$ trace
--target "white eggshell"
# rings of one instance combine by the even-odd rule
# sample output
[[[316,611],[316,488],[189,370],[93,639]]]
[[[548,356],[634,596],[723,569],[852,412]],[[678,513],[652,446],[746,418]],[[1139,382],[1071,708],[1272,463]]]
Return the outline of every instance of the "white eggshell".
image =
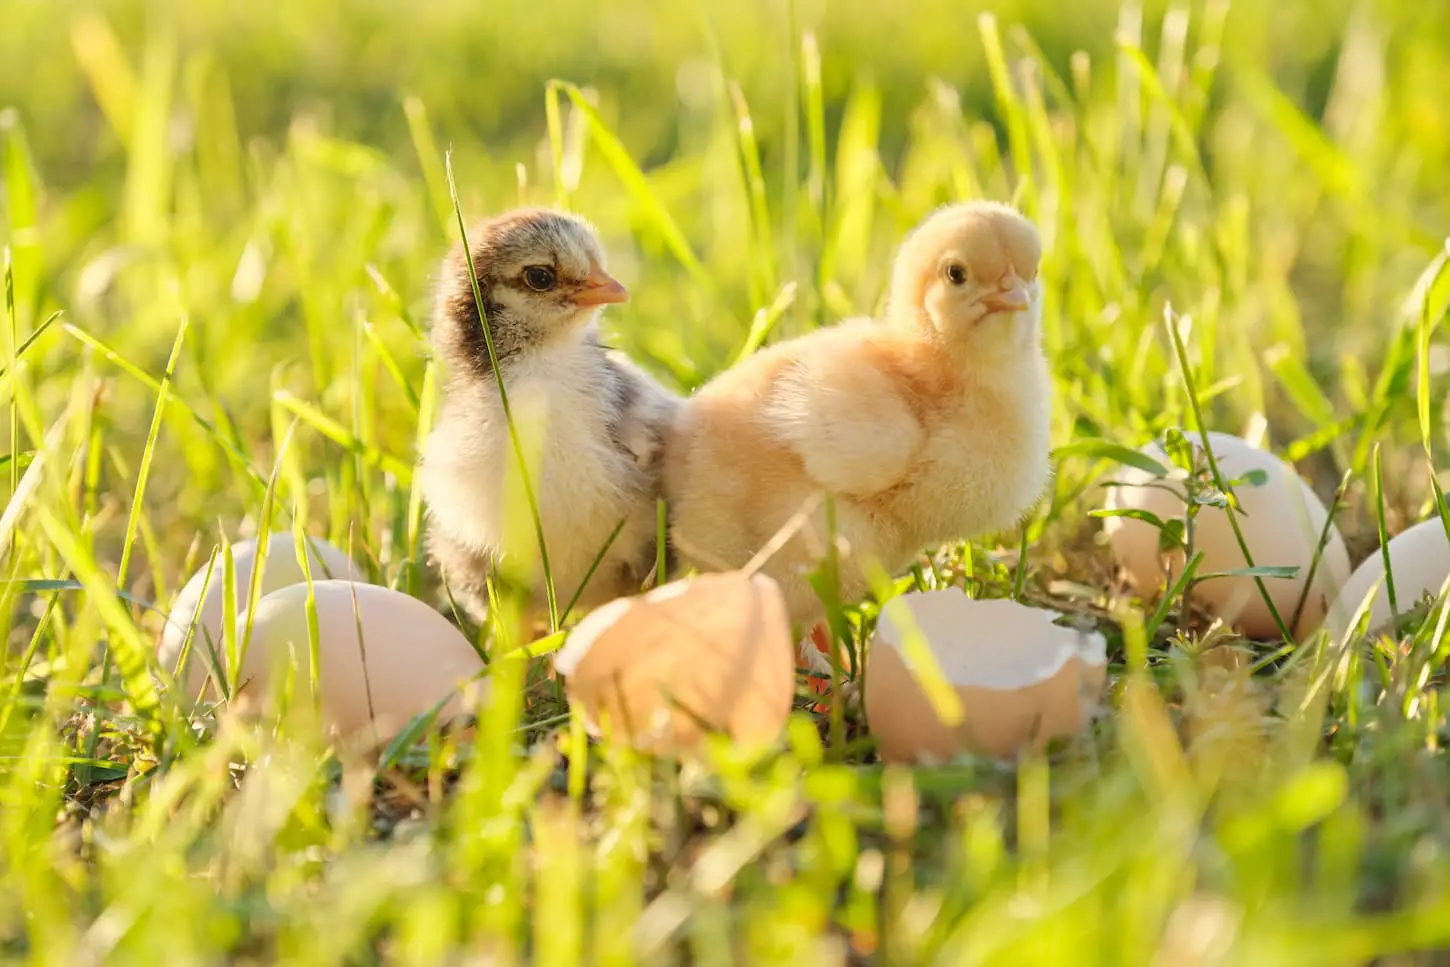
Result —
[[[383,743],[415,717],[451,695],[437,717],[440,723],[469,710],[460,689],[485,667],[473,647],[445,617],[418,599],[381,586],[340,580],[314,581],[321,677],[320,702],[323,723],[330,733],[347,738],[359,734]],[[239,677],[238,703],[252,708],[265,701],[289,661],[293,663],[293,703],[306,700],[311,679],[306,604],[309,586],[297,583],[259,599],[253,615],[252,634]],[[244,615],[238,621],[239,632],[247,620]]]
[[[1228,434],[1210,432],[1209,436],[1221,473],[1231,481],[1259,469],[1268,477],[1261,486],[1240,482],[1234,488],[1243,512],[1238,520],[1254,566],[1298,566],[1295,578],[1261,578],[1283,621],[1292,622],[1329,512],[1295,470],[1276,456]],[[1211,579],[1196,585],[1192,596],[1211,613],[1252,638],[1278,638],[1278,628],[1252,576]],[[1138,592],[1146,597],[1162,593],[1165,580],[1156,527],[1143,521],[1117,517],[1106,519],[1104,528],[1115,557]],[[1110,488],[1106,507],[1147,510],[1164,521],[1185,518],[1184,473],[1176,468],[1160,481],[1139,468],[1123,467],[1113,478],[1126,486]],[[1328,605],[1350,574],[1348,554],[1338,528],[1331,524],[1328,542],[1314,572],[1313,582],[1294,630],[1297,638],[1320,624]],[[1195,519],[1195,549],[1203,553],[1199,575],[1242,569],[1249,566],[1238,544],[1226,510],[1205,505]],[[1151,443],[1140,450],[1170,468],[1169,457],[1157,443]],[[1167,556],[1177,575],[1184,564],[1181,550]],[[1197,432],[1187,435],[1197,450],[1202,450]]]
[[[784,600],[777,583],[765,576],[730,572],[704,574],[660,587],[641,596],[618,599],[594,611],[576,626],[554,660],[555,671],[565,676],[569,702],[582,708],[591,735],[623,738],[647,752],[685,751],[697,745],[705,731],[725,731],[742,744],[769,743],[779,735],[789,716],[794,690],[794,646]]]
[[[1438,597],[1450,573],[1450,543],[1440,517],[1434,516],[1391,538],[1387,547],[1395,589],[1396,606],[1403,614],[1428,594]],[[1368,631],[1372,633],[1383,629],[1392,619],[1382,550],[1377,548],[1353,573],[1330,608],[1325,626],[1337,640],[1347,632],[1356,612],[1373,590]]]
[[[920,763],[945,762],[965,753],[1007,759],[1028,746],[1040,748],[1053,738],[1073,735],[1084,727],[1095,707],[1106,676],[1106,647],[1102,635],[1055,625],[1056,613],[1000,599],[974,600],[957,588],[902,595],[883,606],[867,660],[865,703],[870,730],[877,739],[879,755],[888,762]],[[919,631],[942,675],[959,697],[963,721],[949,726],[938,714],[905,647],[912,624]]]
[[[190,698],[195,696],[207,674],[206,648],[208,635],[218,653],[222,650],[224,613],[224,562],[219,548],[209,581],[205,564],[186,583],[171,609],[158,646],[158,662],[169,671],[176,672],[175,666],[195,615],[196,627],[183,676]],[[288,532],[275,532],[270,535],[260,591],[261,595],[307,580],[296,558],[294,534]],[[313,580],[360,578],[362,573],[344,552],[321,538],[308,537],[308,558]],[[237,609],[245,610],[258,550],[258,539],[252,538],[232,544]]]

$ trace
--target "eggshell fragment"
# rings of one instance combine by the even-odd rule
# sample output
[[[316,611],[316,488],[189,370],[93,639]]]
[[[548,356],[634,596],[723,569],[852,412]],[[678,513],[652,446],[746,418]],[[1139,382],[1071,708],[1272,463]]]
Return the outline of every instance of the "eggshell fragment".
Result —
[[[1263,471],[1267,479],[1262,485],[1241,482],[1233,486],[1242,510],[1239,521],[1254,566],[1294,566],[1300,569],[1294,578],[1262,577],[1263,584],[1284,622],[1293,621],[1328,514],[1322,502],[1290,466],[1274,455],[1226,433],[1208,433],[1220,471],[1227,480],[1240,479],[1252,471]],[[1137,591],[1146,597],[1161,593],[1166,579],[1162,561],[1168,559],[1176,576],[1185,564],[1182,550],[1161,555],[1158,530],[1149,522],[1121,517],[1106,518],[1104,529],[1116,558]],[[1279,638],[1279,629],[1252,576],[1234,576],[1208,580],[1194,586],[1193,599],[1212,613],[1251,638]],[[1113,476],[1122,486],[1110,488],[1107,508],[1146,510],[1164,521],[1186,518],[1185,473],[1174,466],[1167,477],[1159,480],[1140,468],[1126,467]],[[1319,625],[1329,604],[1350,573],[1348,553],[1337,527],[1331,524],[1327,543],[1314,571],[1313,583],[1293,630],[1298,637]],[[1195,519],[1194,548],[1203,554],[1198,570],[1199,575],[1243,569],[1248,566],[1225,509],[1204,505]],[[1140,449],[1166,467],[1173,467],[1167,453],[1155,442]],[[1188,435],[1196,450],[1202,450],[1197,433]]]
[[[186,664],[178,678],[184,680],[190,696],[194,697],[208,674],[208,636],[218,654],[223,650],[224,592],[226,582],[222,555],[219,549],[208,582],[207,566],[203,565],[188,581],[179,594],[168,616],[158,647],[158,662],[172,673],[195,616],[196,628]],[[297,560],[294,535],[289,532],[274,532],[269,537],[260,590],[261,595],[292,585],[305,582],[306,578]],[[307,541],[309,566],[314,580],[360,578],[361,571],[344,552],[323,539],[310,537]],[[232,544],[237,607],[239,612],[247,607],[249,591],[258,552],[258,539],[251,538]]]
[[[1094,710],[1106,676],[1106,650],[1104,637],[1053,624],[1055,613],[1000,599],[973,600],[958,588],[900,595],[883,606],[867,661],[865,705],[871,733],[878,739],[878,752],[885,761],[905,763],[947,762],[965,753],[1007,759],[1026,747],[1042,748],[1049,740],[1079,733]],[[961,723],[949,726],[938,715],[905,651],[908,628],[913,623],[960,699],[963,715]]]
[[[1398,611],[1403,614],[1420,602],[1426,594],[1438,597],[1450,573],[1450,543],[1440,517],[1434,516],[1391,538],[1387,545]],[[1376,549],[1353,573],[1331,606],[1325,626],[1337,640],[1348,631],[1356,612],[1374,589],[1367,631],[1374,633],[1384,629],[1392,619],[1382,549]]]
[[[565,676],[569,701],[583,709],[589,732],[596,737],[622,737],[644,751],[659,753],[692,749],[708,731],[723,731],[742,744],[770,743],[779,735],[789,716],[794,690],[793,644],[784,599],[777,584],[765,575],[729,572],[705,574],[668,584],[640,596],[617,599],[591,613],[575,627],[554,660],[555,671]]]
[[[418,599],[384,587],[342,580],[326,580],[313,582],[317,616],[322,724],[332,734],[346,739],[362,735],[384,743],[411,720],[449,696],[436,721],[442,723],[469,710],[459,686],[480,674],[483,664],[473,647],[445,617]],[[311,682],[309,637],[306,607],[309,586],[298,583],[264,596],[254,608],[251,640],[243,660],[237,702],[250,708],[266,701],[290,661],[294,678],[292,702],[307,701]],[[239,631],[245,625],[246,615],[238,619]]]

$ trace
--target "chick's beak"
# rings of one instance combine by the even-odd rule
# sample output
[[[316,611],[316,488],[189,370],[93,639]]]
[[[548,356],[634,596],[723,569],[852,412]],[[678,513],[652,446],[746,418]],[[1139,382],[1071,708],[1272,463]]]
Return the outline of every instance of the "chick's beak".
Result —
[[[983,305],[991,312],[1016,312],[1026,310],[1030,304],[1030,293],[1026,283],[1014,278],[1008,286],[999,291],[986,295],[982,300]]]
[[[574,302],[581,306],[592,306],[627,302],[629,297],[627,289],[601,267],[594,265],[572,298]]]

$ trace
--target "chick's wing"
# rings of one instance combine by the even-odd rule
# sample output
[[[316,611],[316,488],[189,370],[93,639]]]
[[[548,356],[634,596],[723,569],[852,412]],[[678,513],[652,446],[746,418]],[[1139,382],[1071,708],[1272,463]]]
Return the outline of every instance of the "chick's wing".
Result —
[[[775,379],[761,414],[774,438],[800,456],[807,475],[823,490],[849,496],[867,496],[894,486],[907,475],[924,438],[924,429],[888,374],[877,367],[863,347],[833,346],[822,352],[799,356]]]

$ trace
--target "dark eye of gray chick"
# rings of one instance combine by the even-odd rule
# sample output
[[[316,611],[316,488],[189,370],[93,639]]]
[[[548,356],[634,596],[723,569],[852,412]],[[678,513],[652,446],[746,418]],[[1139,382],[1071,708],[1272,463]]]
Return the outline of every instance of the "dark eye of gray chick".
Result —
[[[525,268],[523,274],[524,281],[531,289],[541,292],[546,292],[554,290],[557,284],[557,276],[550,266],[534,265]]]

